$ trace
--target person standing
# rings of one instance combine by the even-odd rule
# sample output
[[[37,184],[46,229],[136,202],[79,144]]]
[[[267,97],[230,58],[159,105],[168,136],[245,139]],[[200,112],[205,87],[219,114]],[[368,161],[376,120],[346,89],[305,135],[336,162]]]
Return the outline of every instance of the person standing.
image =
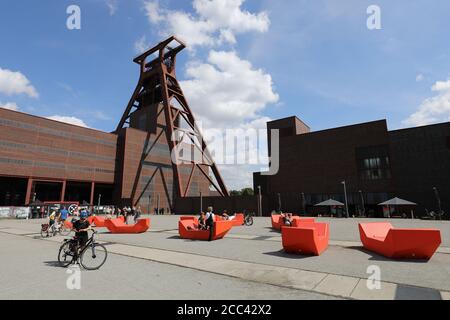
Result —
[[[214,230],[214,224],[215,216],[213,212],[213,207],[211,206],[209,207],[208,207],[205,218],[206,218],[206,225],[210,232],[208,241],[211,241],[213,236]]]
[[[138,220],[142,214],[141,208],[139,205],[136,211],[135,209],[135,215],[134,220],[136,224]]]

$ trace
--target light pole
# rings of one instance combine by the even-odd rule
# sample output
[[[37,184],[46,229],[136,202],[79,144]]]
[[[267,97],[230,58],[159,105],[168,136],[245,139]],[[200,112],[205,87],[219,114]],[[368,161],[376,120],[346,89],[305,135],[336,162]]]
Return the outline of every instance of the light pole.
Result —
[[[150,212],[151,208],[151,196],[149,193],[148,198],[148,214],[152,213]]]
[[[278,211],[281,212],[281,194],[280,193],[276,194],[278,195]]]
[[[261,186],[258,186],[258,216],[262,217],[262,201]]]
[[[303,215],[307,216],[306,215],[306,211],[305,200],[305,196],[304,192],[301,193],[302,209]]]
[[[101,199],[101,194],[99,194],[98,199],[97,211],[94,210],[94,213],[97,213],[97,215],[100,209]]]
[[[365,206],[363,194],[361,190],[359,190],[360,198],[361,198],[362,208],[362,212],[365,217]]]
[[[436,187],[433,187],[433,188],[435,195],[438,205],[438,209],[439,211],[438,215],[440,220],[442,219],[442,211],[441,202],[438,190]]]
[[[346,185],[346,181],[345,180],[341,182],[343,184],[344,188],[345,205],[346,213],[346,217],[349,218],[348,204],[347,195]]]
[[[202,192],[200,192],[200,212],[204,211],[203,210],[203,199]]]

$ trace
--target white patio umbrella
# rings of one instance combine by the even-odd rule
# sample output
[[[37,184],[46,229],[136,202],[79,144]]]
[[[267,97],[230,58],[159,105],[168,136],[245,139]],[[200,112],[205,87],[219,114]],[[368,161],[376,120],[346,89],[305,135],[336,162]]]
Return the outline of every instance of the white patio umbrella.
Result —
[[[382,206],[388,206],[388,208],[391,206],[417,206],[417,204],[409,201],[396,197],[395,198],[388,200],[377,205]],[[414,218],[412,210],[411,211],[411,217]],[[389,218],[390,216],[390,209],[389,211]]]
[[[317,204],[314,205],[316,206],[344,206],[344,203],[342,203],[338,201],[331,199],[324,201]]]

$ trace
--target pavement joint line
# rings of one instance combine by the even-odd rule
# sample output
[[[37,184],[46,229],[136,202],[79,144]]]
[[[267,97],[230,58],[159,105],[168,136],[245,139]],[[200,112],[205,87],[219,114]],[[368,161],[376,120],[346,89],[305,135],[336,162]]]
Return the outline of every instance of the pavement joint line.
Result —
[[[350,296],[353,296],[353,294],[357,287],[359,283],[360,280],[361,282],[362,279],[359,280],[359,282],[358,280],[350,293]],[[365,280],[366,280],[368,279],[363,279]]]
[[[154,259],[142,257],[138,257],[128,254],[123,253],[111,252],[113,254],[149,261],[157,262],[158,263],[167,264],[189,269],[196,270],[202,272],[206,272],[242,280],[255,283],[262,283],[268,285],[306,292],[312,292],[335,297],[339,298],[343,298],[351,300],[356,300],[350,297],[345,297],[328,293],[315,291],[310,289],[302,288],[296,288],[296,287],[268,282],[245,278],[236,275],[230,274],[226,274],[222,273],[212,270],[207,270],[172,262],[166,262]],[[232,260],[224,258],[218,258],[206,256],[201,257],[214,258],[220,260],[229,260],[235,262],[242,262],[240,261]],[[324,279],[328,274],[320,272],[314,271],[312,272],[324,274]],[[254,264],[259,265],[255,263],[244,262],[242,263]],[[195,255],[197,254],[186,253],[184,254],[191,255]],[[155,250],[165,251],[167,250],[156,249],[152,249]],[[300,269],[294,269],[301,271],[307,271]],[[123,244],[116,243],[120,245],[129,246]],[[260,265],[269,266],[269,265],[260,264]],[[181,252],[171,251],[177,253]],[[290,267],[285,269],[291,269]],[[149,249],[151,248],[143,247]]]
[[[145,246],[133,244],[121,242],[113,242],[112,240],[111,244],[126,245],[124,246],[136,247],[144,249],[149,249],[162,251],[166,251],[179,254],[184,254],[215,259],[225,260],[233,262],[239,262],[259,265],[269,267],[280,268],[278,267],[289,269],[303,271],[307,272],[320,273],[328,275],[338,276],[350,278],[354,278],[365,281],[368,279],[355,276],[348,275],[335,273],[331,273],[309,269],[304,269],[292,267],[283,267],[281,266],[262,263],[244,260],[234,260],[230,258],[218,257],[203,255],[204,254],[186,252],[169,249],[158,248],[158,247]],[[390,281],[382,281],[382,283],[395,285],[399,285],[417,288],[422,289],[430,289],[440,291],[440,289],[433,288],[420,286],[404,283],[397,283]],[[176,265],[182,267],[191,268],[187,266],[181,265]],[[355,290],[359,281],[358,281],[353,290]],[[152,261],[160,262],[156,260],[152,260]],[[342,297],[341,295],[337,297]],[[218,273],[222,275],[224,274]]]
[[[291,286],[275,284],[269,282],[259,281],[244,278],[237,276],[201,269],[171,262],[164,262],[159,260],[147,258],[142,258],[127,254],[116,253],[111,251],[111,254],[115,254],[140,259],[173,265],[185,268],[198,270],[204,272],[208,272],[241,279],[248,281],[259,283],[263,283],[275,286],[306,291],[314,292],[331,296],[349,299],[356,299],[358,298],[351,297],[361,281],[365,281],[368,279],[358,277],[313,270],[296,268],[285,267],[253,262],[249,261],[235,260],[227,258],[208,256],[196,253],[191,253],[173,250],[142,246],[131,244],[116,242],[107,242],[108,244],[115,245],[119,245],[131,247],[135,247],[143,249],[169,252],[177,254],[191,255],[206,258],[220,260],[224,260],[237,263],[250,264],[268,267],[281,268],[291,270],[320,274],[325,276],[312,288],[316,288],[327,276],[331,275],[349,278],[359,279],[355,287],[352,291],[350,296],[345,296],[326,293],[319,291],[315,291],[312,289],[296,288]],[[397,287],[398,285],[414,288],[429,290],[435,290],[442,294],[448,295],[448,299],[450,299],[450,292],[445,291],[439,289],[402,283],[398,283],[387,281],[383,281],[381,283]],[[25,236],[31,239],[38,240],[42,240],[55,243],[61,243],[57,237],[45,238],[30,238],[30,235],[10,233],[0,230],[0,232],[20,237],[24,237]]]

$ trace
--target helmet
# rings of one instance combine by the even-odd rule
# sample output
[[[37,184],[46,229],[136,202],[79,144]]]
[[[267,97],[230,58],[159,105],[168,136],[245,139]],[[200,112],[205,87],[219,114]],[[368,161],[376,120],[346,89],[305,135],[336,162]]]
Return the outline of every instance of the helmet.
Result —
[[[80,218],[87,218],[88,217],[88,213],[86,211],[82,211],[80,214]]]

